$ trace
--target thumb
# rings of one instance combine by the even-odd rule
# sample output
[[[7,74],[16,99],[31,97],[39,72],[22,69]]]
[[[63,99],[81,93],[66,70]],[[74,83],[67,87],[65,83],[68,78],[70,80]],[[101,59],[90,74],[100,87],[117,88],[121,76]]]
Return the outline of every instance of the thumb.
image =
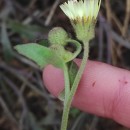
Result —
[[[126,70],[121,69],[102,63],[98,62],[88,61],[88,62],[82,77],[77,91],[74,98],[72,105],[78,108],[83,111],[95,114],[99,116],[110,118],[114,119],[114,120],[123,125],[130,128],[130,72]],[[58,96],[63,89],[64,87],[64,81],[63,72],[59,69],[55,68],[51,64],[44,69],[43,74],[43,79],[45,84],[47,88],[53,95]]]

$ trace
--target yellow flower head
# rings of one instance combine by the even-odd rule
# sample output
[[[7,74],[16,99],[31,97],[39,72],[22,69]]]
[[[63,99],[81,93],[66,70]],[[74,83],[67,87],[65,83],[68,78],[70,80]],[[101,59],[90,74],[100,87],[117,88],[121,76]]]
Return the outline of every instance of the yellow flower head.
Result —
[[[98,14],[101,2],[101,0],[78,0],[80,1],[74,0],[68,0],[68,3],[66,2],[59,7],[63,10],[63,11],[69,18],[71,20],[79,20],[96,19]]]

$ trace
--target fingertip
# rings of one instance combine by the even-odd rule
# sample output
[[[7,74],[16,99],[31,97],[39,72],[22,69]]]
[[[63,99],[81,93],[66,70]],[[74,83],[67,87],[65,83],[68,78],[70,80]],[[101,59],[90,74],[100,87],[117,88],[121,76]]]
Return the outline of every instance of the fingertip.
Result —
[[[48,65],[43,71],[43,79],[45,86],[49,92],[53,94],[53,95],[57,97],[63,89],[64,85],[64,79],[62,70],[55,67],[51,65]]]
[[[100,62],[87,61],[87,65],[81,80],[73,102],[73,105],[83,111],[95,114],[99,116],[101,116],[111,118],[123,125],[129,127],[130,127],[130,98],[130,72],[125,70],[114,67]],[[51,93],[55,96],[58,96],[63,89],[64,87],[64,79],[62,70],[56,68],[51,65],[49,65],[44,69],[43,74],[43,78],[45,86],[46,86],[50,93]],[[79,66],[80,62],[81,61],[77,60],[76,61],[76,62]]]

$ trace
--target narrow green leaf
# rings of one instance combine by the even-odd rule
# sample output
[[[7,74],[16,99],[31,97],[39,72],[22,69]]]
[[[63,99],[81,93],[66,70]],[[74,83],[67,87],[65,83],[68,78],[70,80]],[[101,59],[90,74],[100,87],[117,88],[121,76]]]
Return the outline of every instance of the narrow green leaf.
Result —
[[[78,67],[76,63],[72,61],[70,64],[69,68],[69,72],[70,82],[70,86],[72,86],[78,71]]]
[[[1,28],[1,41],[0,39],[1,43],[2,43],[4,56],[6,61],[10,61],[12,59],[13,53],[13,52],[10,41],[8,37],[8,36],[5,23],[3,21]]]
[[[63,68],[63,66],[64,62],[60,59],[60,57],[56,55],[56,53],[49,48],[39,45],[35,43],[28,43],[30,44],[19,45],[15,46],[15,49],[22,55],[30,59],[36,63],[41,67],[39,68],[42,68],[49,64],[51,64],[57,67],[62,68]]]
[[[36,35],[37,37],[39,33],[41,33],[46,32],[44,31],[46,30],[38,26],[34,25],[25,25],[19,22],[13,21],[9,21],[8,25],[9,27],[12,31],[21,35],[21,37],[26,38],[31,40],[35,38],[36,38]]]

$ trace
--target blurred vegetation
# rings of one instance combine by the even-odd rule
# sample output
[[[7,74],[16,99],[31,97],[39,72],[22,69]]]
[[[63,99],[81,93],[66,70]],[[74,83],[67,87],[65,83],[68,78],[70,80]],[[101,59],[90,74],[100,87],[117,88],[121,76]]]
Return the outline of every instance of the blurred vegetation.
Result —
[[[42,71],[33,63],[24,57],[23,57],[14,51],[13,46],[20,44],[25,44],[29,42],[34,42],[47,45],[48,47],[48,42],[46,42],[48,32],[52,27],[57,26],[61,26],[64,28],[74,36],[74,33],[68,19],[66,17],[59,8],[59,4],[64,2],[66,0],[0,0],[0,130],[59,130],[61,120],[62,110],[62,103],[46,91],[42,78]],[[103,0],[97,24],[95,38],[91,41],[90,48],[91,50],[90,55],[90,59],[96,60],[108,63],[122,68],[129,69],[130,67],[130,57],[129,59],[130,51],[130,0]],[[127,130],[127,129],[111,120],[102,118],[96,117],[87,113],[83,113],[76,109],[71,109],[69,128],[72,130],[82,130],[80,129],[89,130]]]

